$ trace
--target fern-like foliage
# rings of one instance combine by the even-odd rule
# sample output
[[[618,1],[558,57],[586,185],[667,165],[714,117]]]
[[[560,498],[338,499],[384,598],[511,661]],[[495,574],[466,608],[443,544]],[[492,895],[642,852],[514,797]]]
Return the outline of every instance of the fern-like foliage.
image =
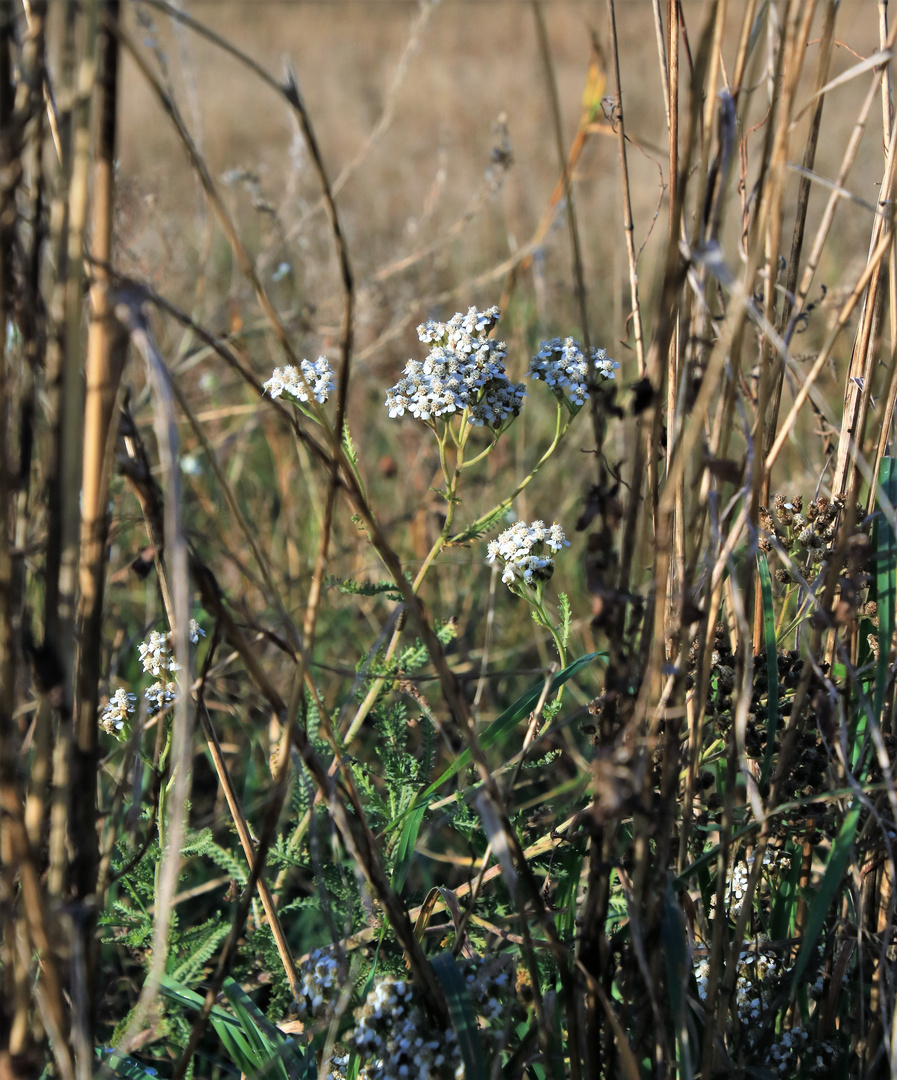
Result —
[[[397,667],[399,671],[409,673],[419,671],[428,661],[428,655],[425,645],[417,639],[413,644],[404,649],[400,652]],[[456,621],[451,619],[445,622],[439,622],[434,627],[436,635],[442,645],[446,645],[457,637],[458,629]]]
[[[206,965],[216,953],[219,946],[230,932],[230,925],[217,916],[204,922],[179,938],[177,953],[171,952],[165,970],[177,981],[186,985],[193,986],[204,977]]]
[[[325,585],[331,588],[337,588],[341,593],[368,597],[383,596],[394,602],[400,602],[402,598],[394,583],[387,581],[381,581],[377,583],[363,582],[350,578],[341,578],[334,576],[326,576]]]
[[[245,858],[241,858],[217,843],[212,842],[206,846],[203,853],[224,871],[230,877],[236,881],[242,886],[246,884],[248,877],[248,869]]]
[[[425,712],[418,717],[410,717],[406,702],[400,701],[374,711],[374,722],[377,738],[379,768],[375,771],[357,764],[353,766],[353,774],[367,814],[374,828],[378,829],[399,818],[412,806],[420,791],[429,781],[434,759],[434,727]],[[391,870],[392,848],[388,847],[386,853],[387,864]]]

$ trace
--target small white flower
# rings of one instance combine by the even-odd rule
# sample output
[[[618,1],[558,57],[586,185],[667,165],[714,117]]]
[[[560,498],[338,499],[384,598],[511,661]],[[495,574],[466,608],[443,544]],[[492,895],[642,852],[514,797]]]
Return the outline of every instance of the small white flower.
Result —
[[[319,949],[313,952],[302,966],[300,970],[301,992],[297,999],[297,1008],[301,1018],[319,1020],[329,1015],[338,995],[341,980],[338,960],[329,950]]]
[[[135,710],[136,696],[122,688],[118,688],[104,709],[100,719],[100,724],[107,733],[114,735],[122,730],[127,719]]]
[[[164,633],[153,631],[147,640],[138,646],[139,655],[145,672],[153,675],[156,679],[160,679],[167,673],[173,673],[181,669],[172,649],[172,638],[170,632]],[[200,637],[204,637],[205,633],[195,619],[190,619],[188,631],[189,640],[193,643],[198,642]]]
[[[151,674],[157,679],[166,673],[178,670],[178,664],[170,650],[170,634],[153,631],[147,641],[141,643],[138,648],[144,671]]]
[[[538,353],[533,356],[528,373],[533,379],[542,380],[561,398],[566,397],[571,405],[580,407],[589,399],[588,386],[590,364],[579,342],[571,337],[562,340],[558,337],[542,342]],[[605,350],[592,348],[591,352],[591,364],[599,377],[614,379],[614,370],[620,365],[608,358]]]
[[[144,691],[144,697],[147,703],[148,714],[151,718],[175,701],[177,692],[177,684],[173,682],[162,683],[158,681]]]
[[[262,385],[273,399],[285,392],[295,397],[300,401],[309,401],[309,393],[320,403],[324,403],[335,388],[334,375],[332,368],[326,357],[321,356],[313,363],[303,358],[298,369],[292,365],[275,369],[271,377]]]
[[[548,530],[542,521],[538,520],[529,525],[520,520],[500,534],[498,538],[490,542],[487,548],[487,562],[494,564],[501,560],[504,564],[502,581],[510,586],[519,579],[528,584],[547,581],[554,571],[554,560],[542,552],[546,547],[553,552],[569,545],[560,526],[555,522]]]

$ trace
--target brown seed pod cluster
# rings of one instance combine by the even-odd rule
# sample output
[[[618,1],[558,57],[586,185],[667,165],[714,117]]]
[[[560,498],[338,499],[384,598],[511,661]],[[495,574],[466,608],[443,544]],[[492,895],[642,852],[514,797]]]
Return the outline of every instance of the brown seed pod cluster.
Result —
[[[818,566],[829,553],[837,530],[840,512],[845,504],[842,498],[821,496],[809,501],[805,513],[803,497],[799,495],[787,496],[781,492],[773,496],[773,509],[759,507],[759,523],[761,531],[759,546],[765,553],[774,550],[774,539],[792,560],[806,567]],[[777,571],[778,580],[790,580],[788,569]],[[857,514],[858,519],[862,519],[862,513]]]

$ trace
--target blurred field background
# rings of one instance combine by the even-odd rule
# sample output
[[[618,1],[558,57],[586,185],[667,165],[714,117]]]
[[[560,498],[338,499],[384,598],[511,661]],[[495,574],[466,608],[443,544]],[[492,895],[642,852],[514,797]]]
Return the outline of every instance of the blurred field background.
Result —
[[[191,5],[191,11],[276,74],[292,58],[333,181],[352,165],[389,109],[390,121],[337,195],[362,293],[358,345],[362,354],[401,318],[416,320],[449,290],[459,305],[467,302],[468,280],[491,271],[532,237],[558,179],[550,101],[530,7],[524,2],[442,2],[421,22],[415,4],[384,0],[305,3],[249,2]],[[154,15],[141,37],[163,52],[178,101],[216,177],[245,170],[258,180],[258,194],[278,212],[279,222],[251,210],[252,189],[234,179],[232,198],[250,241],[271,273],[284,257],[294,267],[296,294],[282,300],[323,306],[335,291],[326,252],[312,246],[320,227],[319,197],[291,117],[252,76],[210,44]],[[222,242],[206,251],[194,180],[184,155],[143,79],[125,59],[121,100],[119,233],[124,255],[160,285],[195,285],[198,267],[222,280],[229,261]],[[651,226],[658,211],[665,211],[666,129],[650,0],[631,0],[617,8],[627,132],[634,145],[630,163],[637,246],[645,245],[641,264],[643,288],[655,285],[665,230]],[[592,317],[607,341],[623,337],[628,274],[621,230],[618,152],[606,131],[590,137],[575,170],[576,195]],[[580,120],[593,34],[606,46],[606,11],[603,3],[552,2],[544,6],[566,139],[572,140]],[[561,228],[551,229],[539,266],[523,290],[541,330],[571,324],[570,254]],[[817,160],[820,173],[831,176],[862,101],[863,88],[854,80],[840,88]],[[856,264],[854,240],[868,227],[868,211],[845,204],[839,214],[838,236],[820,273],[833,289]],[[834,51],[833,77],[870,52],[877,38],[875,0],[849,2],[851,38]],[[881,140],[869,130],[853,172],[856,194],[874,199]],[[401,272],[392,267],[445,236],[475,205],[483,208],[455,238]],[[492,152],[506,148],[495,124],[504,115],[513,161],[504,172]],[[314,320],[313,332],[324,338],[337,320],[324,309]],[[698,23],[703,4],[689,1],[682,6],[687,24]],[[469,302],[489,299],[502,288],[499,275]],[[414,339],[412,325],[390,358],[404,357]],[[811,199],[811,221],[827,197],[820,189]],[[235,280],[230,291],[238,302],[243,284]]]
[[[309,451],[310,415],[297,424],[260,387],[287,356],[158,98],[175,103],[297,356],[339,358],[346,294],[318,177],[294,110],[241,63],[151,2],[121,5],[124,36],[88,19],[111,4],[78,8],[78,50],[102,39],[121,43],[114,186],[91,171],[91,198],[114,187],[112,267],[152,293],[147,325],[178,391],[176,469],[165,472],[163,396],[131,348],[120,415],[109,402],[110,437],[62,407],[40,344],[65,342],[69,386],[80,390],[87,332],[85,276],[101,295],[108,267],[80,257],[88,226],[67,267],[52,216],[25,170],[7,251],[30,252],[40,319],[17,294],[0,385],[14,422],[40,446],[1,519],[1,634],[4,804],[26,838],[4,876],[4,977],[20,1078],[53,1049],[60,1075],[85,1077],[112,1042],[135,1056],[108,1061],[124,1077],[249,1074],[218,1026],[203,1034],[198,997],[234,973],[226,1002],[261,1045],[255,1065],[310,1079],[333,1052],[374,979],[412,966],[417,989],[437,987],[428,1020],[448,1015],[429,960],[453,930],[455,956],[474,949],[520,963],[492,1075],[597,1077],[770,1075],[772,1041],[799,1031],[846,1076],[882,1075],[897,1029],[892,973],[894,762],[894,541],[851,454],[849,494],[799,524],[783,498],[775,522],[759,499],[829,496],[842,419],[856,383],[847,374],[859,303],[768,475],[762,454],[778,431],[766,394],[780,374],[758,315],[789,321],[781,291],[798,203],[798,173],[786,172],[781,203],[763,166],[789,90],[788,162],[798,161],[807,140],[823,16],[839,11],[806,222],[796,231],[813,238],[876,69],[855,67],[880,47],[882,3],[763,3],[737,102],[737,157],[722,202],[721,257],[755,302],[739,306],[705,266],[700,204],[718,133],[700,128],[708,65],[691,100],[687,51],[716,17],[723,28],[717,91],[729,81],[746,6],[683,1],[680,121],[697,120],[682,230],[692,247],[667,311],[659,290],[679,245],[670,235],[668,129],[651,0],[616,3],[621,86],[614,88],[606,3],[221,1],[180,6],[279,80],[293,67],[344,228],[356,299],[347,419],[365,495],[356,499],[349,462]],[[409,357],[424,359],[417,324],[500,303],[510,378],[520,381],[542,338],[570,335],[604,348],[621,367],[533,483],[470,544],[445,547],[443,477],[432,433],[407,416],[390,421],[383,400]],[[883,176],[882,106],[876,98],[782,376],[784,416],[868,261]],[[573,606],[567,661],[587,657],[554,701],[518,698],[557,663],[554,643],[485,563],[486,539],[513,519],[561,521],[572,541],[550,583],[552,613]],[[148,682],[136,650],[152,631],[184,632],[189,613],[210,633],[194,654],[195,695],[98,733],[96,709]],[[520,418],[462,485],[458,529],[511,493],[552,439],[555,400],[534,382]],[[81,621],[69,592],[65,620],[53,602],[56,521],[78,530],[77,482],[50,499],[81,441],[93,441],[98,521],[110,492],[108,550],[81,542]],[[874,395],[863,449],[877,443],[880,409],[897,394],[896,293],[880,251],[873,286],[892,303],[858,349]],[[341,940],[342,1011],[298,1021],[300,959]],[[639,291],[653,386],[636,356],[618,129],[623,114]],[[164,557],[184,539],[182,611],[173,619],[147,505],[176,519]],[[39,134],[54,213],[85,198],[67,160],[58,172],[34,93],[28,131]],[[768,960],[761,1042],[740,1012],[744,953]],[[587,303],[582,319],[557,147],[568,156]],[[40,953],[42,980],[58,959],[58,1031],[28,997]],[[432,905],[403,939],[433,888],[475,897],[460,929]],[[53,938],[44,949],[26,921],[18,868],[29,871]],[[435,550],[420,619],[400,620],[397,598]],[[270,906],[245,885],[259,835],[275,900]],[[786,22],[805,53],[802,74],[775,74]],[[59,72],[64,4],[48,7],[48,72]],[[492,845],[510,842],[525,892],[502,884]],[[743,915],[726,890],[753,874]],[[790,1076],[823,1076],[808,1049]],[[97,784],[95,807],[66,763]],[[451,1024],[477,1042],[487,1020]],[[309,1039],[288,1047],[267,1021]],[[719,384],[699,397],[710,364]],[[420,793],[440,773],[449,789]]]

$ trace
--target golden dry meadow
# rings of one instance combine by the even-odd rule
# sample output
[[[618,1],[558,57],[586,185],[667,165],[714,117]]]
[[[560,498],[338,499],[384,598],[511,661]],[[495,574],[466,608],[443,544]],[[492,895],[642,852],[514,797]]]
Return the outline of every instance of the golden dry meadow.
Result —
[[[441,0],[53,0],[0,0],[0,1007],[0,1079],[279,1077],[288,1080],[558,1080],[897,1076],[895,949],[897,529],[897,295],[894,37],[886,0]]]

